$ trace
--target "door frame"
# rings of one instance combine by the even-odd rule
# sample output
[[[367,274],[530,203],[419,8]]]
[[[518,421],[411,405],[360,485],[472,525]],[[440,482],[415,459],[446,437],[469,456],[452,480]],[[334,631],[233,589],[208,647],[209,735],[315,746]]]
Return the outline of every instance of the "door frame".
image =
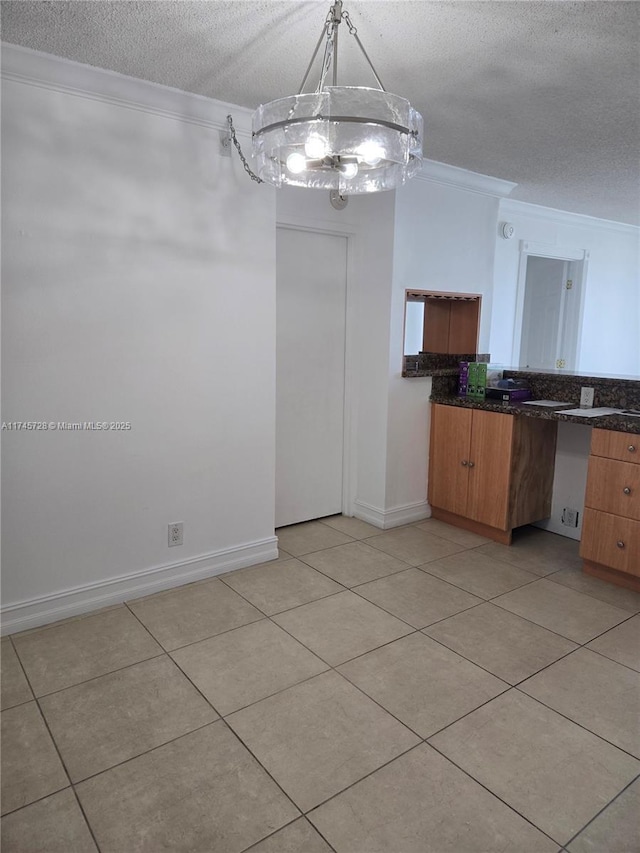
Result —
[[[589,251],[585,249],[521,240],[519,247],[519,261],[511,363],[516,367],[519,367],[522,339],[527,266],[529,256],[563,260],[575,266],[576,272],[573,282],[573,289],[576,294],[574,314],[569,319],[569,332],[573,341],[572,356],[566,369],[578,370],[578,346],[582,333],[584,309],[584,295],[588,269]],[[559,337],[567,328],[567,319],[564,307],[565,301],[563,297],[559,330]]]
[[[355,452],[357,432],[355,402],[355,347],[357,314],[355,303],[354,283],[355,279],[354,247],[357,237],[354,231],[335,227],[333,223],[329,224],[307,225],[285,219],[280,217],[276,222],[276,234],[278,228],[342,237],[346,238],[347,243],[345,321],[345,358],[343,408],[343,447],[342,470],[342,513],[349,515],[353,515],[353,501],[356,490],[356,467],[357,461]]]

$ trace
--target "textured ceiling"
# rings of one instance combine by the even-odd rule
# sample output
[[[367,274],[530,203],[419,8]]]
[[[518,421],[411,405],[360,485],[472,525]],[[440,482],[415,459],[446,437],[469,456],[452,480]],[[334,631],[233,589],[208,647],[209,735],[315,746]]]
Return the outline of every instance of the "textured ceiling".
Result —
[[[639,38],[640,3],[609,1],[431,2],[427,0],[343,0],[386,89],[409,98],[425,118],[425,157],[517,182],[512,198],[633,224],[640,222],[640,63]],[[329,3],[250,0],[193,2],[182,0],[38,2],[7,0],[2,3],[2,40],[248,107],[296,92],[319,36]],[[355,43],[340,26],[339,84],[376,85]]]

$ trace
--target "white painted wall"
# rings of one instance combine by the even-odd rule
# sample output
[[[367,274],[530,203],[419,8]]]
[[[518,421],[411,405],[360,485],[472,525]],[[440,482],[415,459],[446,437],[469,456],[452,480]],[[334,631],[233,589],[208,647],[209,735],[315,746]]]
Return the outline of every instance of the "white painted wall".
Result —
[[[538,523],[536,526],[569,538],[580,540],[583,521],[589,450],[591,440],[592,428],[588,425],[559,422],[558,428],[551,514],[549,519]],[[562,524],[563,508],[575,509],[579,512],[577,529]]]
[[[3,203],[3,416],[5,421],[131,421],[130,432],[4,432],[3,437],[3,630],[15,630],[274,556],[275,284],[275,190],[250,182],[238,160],[219,157],[218,127],[225,125],[226,105],[5,46],[2,113]],[[184,546],[167,549],[167,524],[184,521]],[[234,109],[237,125],[248,126],[247,116]]]
[[[528,241],[566,248],[584,249],[588,252],[583,321],[578,352],[577,370],[588,373],[640,375],[640,228],[563,212],[505,199],[500,204],[500,220],[508,220],[516,226],[513,240],[496,239],[494,300],[491,321],[490,343],[492,359],[499,363],[510,364],[514,336],[520,241]]]
[[[386,446],[387,482],[384,507],[389,526],[428,515],[427,492],[430,378],[401,379],[405,290],[411,288],[429,290],[481,293],[483,298],[479,345],[480,351],[488,351],[493,285],[493,258],[499,199],[488,190],[482,192],[421,177],[397,191],[395,226],[393,285],[388,373],[389,391],[388,433]]]

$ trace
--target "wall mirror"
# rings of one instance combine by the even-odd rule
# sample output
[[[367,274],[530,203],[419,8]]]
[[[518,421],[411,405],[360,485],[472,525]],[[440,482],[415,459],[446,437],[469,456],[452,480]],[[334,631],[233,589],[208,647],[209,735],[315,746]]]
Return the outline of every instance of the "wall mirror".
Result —
[[[404,355],[416,355],[421,352],[444,354],[469,354],[477,352],[481,304],[481,294],[412,290],[405,290],[405,303]]]

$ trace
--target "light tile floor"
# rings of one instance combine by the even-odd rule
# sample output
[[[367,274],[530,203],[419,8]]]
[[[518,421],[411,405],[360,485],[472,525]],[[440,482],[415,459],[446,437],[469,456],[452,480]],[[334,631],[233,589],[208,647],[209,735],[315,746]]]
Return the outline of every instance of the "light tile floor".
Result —
[[[244,853],[581,853],[638,853],[640,838],[640,596],[581,574],[576,542],[529,527],[519,531],[510,549],[433,520],[383,532],[355,519],[334,517],[279,530],[280,559],[2,640],[2,853]]]

